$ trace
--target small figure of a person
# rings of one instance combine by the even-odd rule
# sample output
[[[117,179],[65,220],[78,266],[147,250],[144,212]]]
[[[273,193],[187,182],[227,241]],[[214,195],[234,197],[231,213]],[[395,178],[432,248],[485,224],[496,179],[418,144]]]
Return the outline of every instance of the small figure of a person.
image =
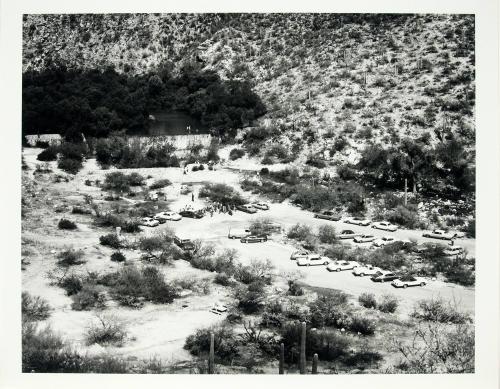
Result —
[[[194,202],[194,193],[192,193],[192,202]]]

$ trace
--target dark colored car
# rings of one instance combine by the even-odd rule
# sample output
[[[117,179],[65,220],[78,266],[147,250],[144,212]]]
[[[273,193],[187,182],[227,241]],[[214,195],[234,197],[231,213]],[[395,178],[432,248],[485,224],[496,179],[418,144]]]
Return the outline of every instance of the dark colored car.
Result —
[[[385,282],[392,281],[399,278],[395,273],[389,272],[377,272],[376,274],[371,277],[371,280],[375,282]]]
[[[240,242],[245,243],[250,243],[265,242],[268,240],[267,236],[263,235],[260,236],[252,235],[240,239]]]
[[[185,217],[197,219],[201,219],[204,215],[205,214],[201,211],[185,210],[181,211],[178,213],[183,217]]]
[[[174,239],[174,243],[182,249],[188,251],[186,250],[191,250],[195,249],[194,244],[191,239],[184,239],[177,236],[175,236]]]
[[[314,216],[316,218],[334,221],[338,221],[341,220],[341,216],[340,216],[332,211],[322,211],[318,213],[315,213]]]

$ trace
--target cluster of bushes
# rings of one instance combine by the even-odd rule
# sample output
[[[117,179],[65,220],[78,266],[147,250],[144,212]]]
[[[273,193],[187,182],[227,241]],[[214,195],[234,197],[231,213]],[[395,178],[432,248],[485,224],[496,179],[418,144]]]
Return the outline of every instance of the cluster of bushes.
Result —
[[[273,164],[278,162],[283,163],[288,163],[293,161],[297,156],[292,153],[290,153],[288,149],[284,146],[280,144],[274,144],[268,147],[264,153],[264,156],[261,162],[268,165]]]
[[[60,252],[57,256],[58,260],[58,265],[62,266],[67,267],[75,265],[79,265],[85,263],[85,260],[83,259],[84,253],[82,250],[74,250],[71,249]]]
[[[120,168],[141,168],[164,167],[180,167],[179,160],[175,153],[176,149],[171,143],[159,144],[143,144],[140,140],[132,138],[128,138],[122,133],[114,133],[109,137],[96,140],[95,145],[95,150],[96,160],[102,168],[106,168],[113,166]]]
[[[225,184],[205,184],[199,192],[199,198],[207,198],[213,202],[220,203],[224,205],[240,205],[246,203],[246,200],[237,192],[230,186]]]
[[[245,151],[243,149],[237,148],[235,148],[231,150],[229,154],[229,159],[233,161],[242,157],[245,155]]]
[[[337,240],[335,229],[333,226],[326,224],[319,226],[317,234],[314,234],[310,226],[303,224],[298,223],[291,227],[287,232],[287,237],[301,242],[302,246],[307,249],[313,250],[317,247],[318,243],[329,244],[334,244]]]
[[[114,172],[106,174],[105,179],[103,185],[103,189],[111,191],[118,193],[128,192],[131,186],[143,186],[145,182],[145,178],[138,173],[132,172],[134,173],[127,174],[120,172]]]
[[[160,189],[171,185],[172,184],[170,180],[166,179],[161,179],[156,181],[149,186],[149,188],[153,190],[158,189]]]
[[[450,302],[446,302],[443,300],[438,298],[436,299],[428,299],[420,300],[415,306],[411,316],[418,320],[442,323],[464,324],[472,322],[472,319],[469,314],[458,310],[456,306],[453,306]]]
[[[398,299],[391,295],[386,295],[382,296],[381,300],[378,302],[373,293],[364,293],[359,296],[358,300],[361,305],[366,308],[375,308],[385,313],[393,313],[397,310],[398,304]]]

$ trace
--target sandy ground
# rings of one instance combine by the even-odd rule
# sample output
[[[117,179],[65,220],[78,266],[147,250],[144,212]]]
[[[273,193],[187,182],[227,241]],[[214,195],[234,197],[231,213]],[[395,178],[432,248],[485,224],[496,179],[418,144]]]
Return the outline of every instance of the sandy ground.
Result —
[[[93,227],[90,216],[72,215],[66,212],[68,217],[77,222],[79,230],[70,232],[57,230],[57,222],[65,213],[55,213],[51,208],[60,203],[83,203],[83,194],[89,194],[99,200],[103,193],[98,187],[84,185],[85,179],[103,179],[111,170],[101,170],[92,159],[85,163],[84,169],[68,182],[54,183],[41,179],[36,180],[39,191],[40,207],[32,211],[27,222],[23,220],[23,254],[30,262],[23,273],[22,289],[46,298],[53,308],[53,313],[47,324],[57,330],[77,348],[87,353],[98,353],[104,350],[99,346],[87,347],[84,342],[85,330],[95,318],[95,312],[79,312],[71,309],[71,299],[58,287],[51,285],[47,272],[56,268],[56,253],[69,246],[84,249],[87,263],[76,267],[75,271],[83,273],[89,271],[106,272],[122,266],[108,260],[112,251],[98,244],[98,238],[104,231]],[[169,305],[146,304],[144,308],[137,310],[120,307],[110,301],[105,311],[114,315],[125,324],[129,334],[129,340],[121,348],[107,347],[105,351],[126,356],[132,359],[156,357],[172,362],[189,359],[189,355],[182,347],[186,337],[198,329],[221,321],[224,317],[210,313],[209,309],[215,301],[230,301],[225,289],[213,285],[208,295],[193,295],[181,298]],[[275,235],[272,241],[248,245],[227,238],[228,228],[239,228],[248,226],[254,218],[266,216],[281,224],[285,229],[296,223],[305,223],[315,227],[326,223],[334,225],[338,231],[346,227],[355,231],[372,233],[377,236],[392,235],[400,239],[414,239],[421,242],[434,240],[421,237],[422,231],[404,229],[392,233],[335,222],[314,219],[312,214],[284,202],[272,204],[269,211],[260,211],[254,215],[236,211],[233,216],[218,213],[199,220],[186,219],[176,222],[168,222],[156,228],[144,228],[143,234],[151,234],[168,227],[174,228],[176,233],[186,237],[211,241],[219,248],[235,248],[239,253],[241,262],[247,263],[252,259],[271,259],[278,275],[283,271],[297,270],[296,262],[289,259],[291,253],[295,248],[281,236]],[[416,301],[434,296],[455,300],[462,309],[474,312],[474,289],[431,280],[425,287],[395,289],[389,284],[376,284],[365,278],[354,277],[350,272],[330,273],[323,266],[301,269],[304,275],[304,282],[312,286],[340,289],[355,297],[364,292],[371,292],[379,296],[390,292],[400,298],[400,315],[406,315]],[[217,166],[215,171],[190,172],[184,175],[181,168],[125,169],[124,172],[136,171],[145,176],[149,176],[148,185],[158,179],[167,178],[174,183],[166,191],[170,210],[176,211],[189,204],[196,208],[204,206],[204,202],[195,196],[204,182],[216,182],[236,186],[242,176],[238,173],[239,166]],[[210,273],[191,268],[185,261],[176,261],[174,265],[163,269],[165,275],[170,279],[190,276],[211,277]],[[25,160],[31,170],[24,174],[32,177],[39,149],[28,149],[24,151]],[[474,256],[475,240],[461,239],[455,243],[464,247]],[[195,201],[191,201],[191,194],[185,195],[180,194],[181,185],[192,185]],[[139,252],[126,252],[128,263],[139,263]],[[247,197],[255,201],[259,198],[246,193]],[[53,170],[57,173],[56,163],[51,163]]]

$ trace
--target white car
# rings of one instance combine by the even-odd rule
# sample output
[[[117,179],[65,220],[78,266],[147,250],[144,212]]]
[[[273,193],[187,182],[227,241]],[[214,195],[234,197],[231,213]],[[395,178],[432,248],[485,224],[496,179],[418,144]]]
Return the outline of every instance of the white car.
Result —
[[[464,251],[462,247],[458,246],[451,246],[443,251],[444,255],[450,257],[457,256],[463,253]]]
[[[360,266],[353,269],[353,275],[362,277],[365,276],[370,276],[382,271],[383,270],[378,267],[376,267],[372,265],[368,265],[364,266]]]
[[[141,226],[154,227],[158,226],[160,224],[159,221],[154,219],[150,217],[144,217],[146,218],[142,218],[139,223]]]
[[[338,238],[341,239],[352,239],[356,237],[362,235],[351,230],[342,230],[340,234],[338,234]]]
[[[397,230],[398,228],[397,226],[392,224],[388,222],[383,221],[381,222],[376,222],[372,224],[372,228],[377,229],[389,231],[393,232]]]
[[[228,233],[228,238],[231,239],[240,239],[245,238],[251,235],[251,233],[249,229],[230,229]]]
[[[178,221],[182,219],[182,216],[179,214],[175,212],[171,211],[163,211],[165,212],[160,212],[155,215],[154,218],[159,221],[161,222],[159,219],[167,220]]]
[[[305,250],[297,250],[293,252],[290,257],[291,260],[297,260],[297,259],[306,257],[311,254],[309,251]]]
[[[330,259],[328,257],[317,255],[319,254],[312,254],[305,257],[298,258],[297,261],[297,265],[300,266],[308,266],[323,265],[327,265],[330,263]]]
[[[406,288],[409,286],[425,286],[426,284],[426,280],[420,277],[417,277],[412,276],[408,277],[404,277],[400,279],[396,279],[391,282],[391,285],[398,288]]]
[[[345,223],[353,224],[355,225],[366,226],[370,225],[371,221],[370,220],[357,217],[352,217],[354,218],[349,218],[345,220]]]
[[[372,242],[375,240],[375,236],[367,234],[364,234],[360,236],[354,238],[354,242],[359,243],[365,243]]]
[[[253,207],[262,210],[269,210],[269,205],[263,202],[259,202],[251,204]]]
[[[333,261],[335,262],[330,262],[327,267],[327,270],[331,272],[334,271],[339,272],[343,270],[351,270],[358,267],[360,263],[353,261]]]
[[[384,236],[384,237],[377,239],[373,242],[373,245],[377,247],[381,247],[387,244],[395,242],[397,240],[393,237],[388,236]]]
[[[451,240],[457,237],[457,234],[452,232],[447,232],[443,230],[437,229],[436,229],[431,232],[427,232],[422,235],[424,237],[439,239],[447,240]]]

